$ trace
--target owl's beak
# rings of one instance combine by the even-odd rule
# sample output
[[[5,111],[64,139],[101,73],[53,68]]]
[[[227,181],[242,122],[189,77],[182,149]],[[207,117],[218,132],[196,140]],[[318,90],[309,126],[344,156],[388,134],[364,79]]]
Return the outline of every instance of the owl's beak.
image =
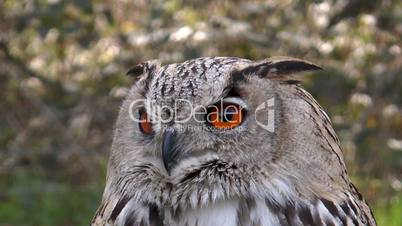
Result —
[[[175,130],[172,128],[167,128],[164,132],[163,136],[162,149],[162,155],[164,166],[167,171],[169,175],[171,170],[175,164],[175,159],[176,151],[174,150],[175,134]]]

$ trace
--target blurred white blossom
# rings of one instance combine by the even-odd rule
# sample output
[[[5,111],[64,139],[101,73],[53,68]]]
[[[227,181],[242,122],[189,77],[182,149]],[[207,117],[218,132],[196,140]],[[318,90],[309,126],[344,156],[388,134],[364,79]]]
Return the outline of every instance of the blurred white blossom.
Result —
[[[402,140],[394,139],[389,139],[387,142],[388,147],[395,150],[402,151]]]
[[[361,105],[366,107],[372,105],[372,100],[370,96],[366,94],[360,93],[356,93],[351,96],[350,101],[352,104]]]
[[[395,44],[393,45],[389,48],[389,53],[393,55],[400,55],[401,53],[401,47]]]
[[[193,33],[193,29],[188,26],[185,26],[180,28],[170,35],[170,40],[176,42],[185,40]]]

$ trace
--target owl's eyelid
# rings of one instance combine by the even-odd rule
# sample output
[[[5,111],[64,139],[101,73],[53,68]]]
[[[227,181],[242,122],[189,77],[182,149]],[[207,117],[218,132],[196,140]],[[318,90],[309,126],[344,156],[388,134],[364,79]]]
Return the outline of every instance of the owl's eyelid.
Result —
[[[226,98],[225,98],[221,101],[226,102],[233,103],[238,105],[247,110],[248,108],[248,106],[245,101],[238,97],[228,97]]]

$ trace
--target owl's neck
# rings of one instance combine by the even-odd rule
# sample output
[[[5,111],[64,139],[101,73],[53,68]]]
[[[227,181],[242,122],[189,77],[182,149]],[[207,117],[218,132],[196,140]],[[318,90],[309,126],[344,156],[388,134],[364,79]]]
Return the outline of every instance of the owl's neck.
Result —
[[[292,179],[292,183],[296,189],[307,188],[314,193],[320,192],[333,193],[345,187],[350,183],[347,177],[346,168],[343,160],[343,156],[337,136],[333,128],[330,119],[321,107],[307,91],[297,86],[289,86],[284,92],[288,93],[279,100],[283,103],[281,111],[282,117],[282,121],[286,125],[279,128],[277,135],[278,142],[275,149],[281,157],[277,161],[278,170],[279,174]]]
[[[230,162],[222,161],[214,155],[206,155],[204,156],[185,160],[172,173],[170,178],[166,178],[164,174],[156,167],[152,164],[139,166],[130,168],[130,172],[121,173],[121,177],[114,176],[115,182],[111,183],[113,185],[107,188],[107,193],[111,196],[124,197],[138,203],[149,203],[160,208],[182,209],[203,207],[220,201],[251,197],[260,197],[268,200],[273,203],[284,204],[293,199],[297,193],[293,188],[291,181],[287,178],[276,175],[271,176],[264,173],[264,169],[237,165]]]

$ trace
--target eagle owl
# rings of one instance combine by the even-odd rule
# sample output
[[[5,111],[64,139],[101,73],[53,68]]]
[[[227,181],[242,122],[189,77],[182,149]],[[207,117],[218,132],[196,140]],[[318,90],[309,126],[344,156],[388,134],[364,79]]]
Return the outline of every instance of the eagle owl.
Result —
[[[189,60],[184,62],[162,66],[156,61],[149,61],[135,66],[127,73],[136,79],[121,107],[115,128],[111,154],[109,161],[106,185],[101,203],[90,225],[149,226],[249,226],[302,225],[377,225],[368,206],[348,177],[340,145],[329,118],[317,102],[290,75],[299,72],[321,69],[317,65],[303,60],[286,57],[275,57],[257,62],[245,59],[229,57],[209,57]]]

